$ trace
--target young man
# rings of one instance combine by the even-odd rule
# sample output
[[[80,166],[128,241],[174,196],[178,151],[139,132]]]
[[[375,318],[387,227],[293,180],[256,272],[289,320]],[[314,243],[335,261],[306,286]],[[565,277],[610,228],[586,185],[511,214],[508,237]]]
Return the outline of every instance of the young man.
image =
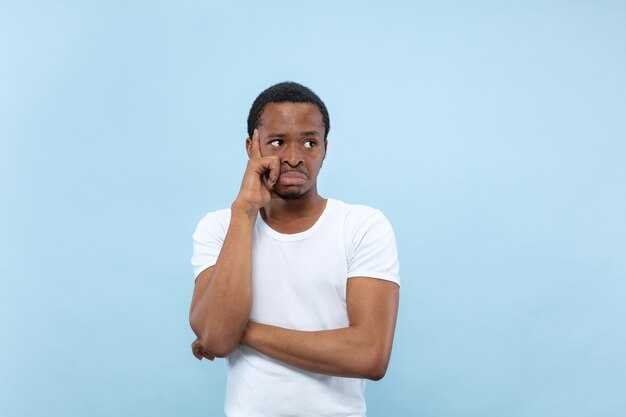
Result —
[[[199,358],[227,357],[228,377],[225,412],[229,417],[308,416],[365,416],[366,408],[364,398],[365,379],[378,380],[384,376],[390,357],[399,301],[399,271],[395,241],[391,226],[379,210],[321,197],[317,189],[317,177],[327,150],[327,137],[330,127],[327,109],[317,95],[302,85],[290,82],[273,85],[258,96],[249,112],[246,148],[249,158],[238,195],[230,208],[207,214],[199,223],[194,234],[193,265],[196,278],[190,313],[190,324],[198,338],[192,345],[193,354]]]

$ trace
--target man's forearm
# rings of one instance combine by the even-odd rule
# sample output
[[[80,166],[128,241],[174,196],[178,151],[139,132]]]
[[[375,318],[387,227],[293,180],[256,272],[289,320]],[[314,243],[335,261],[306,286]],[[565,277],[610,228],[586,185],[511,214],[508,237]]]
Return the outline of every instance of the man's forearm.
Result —
[[[193,329],[200,340],[204,348],[217,356],[226,356],[236,347],[244,330],[250,314],[252,298],[251,277],[252,242],[256,211],[233,205],[231,212],[231,221],[218,259],[211,272],[208,283],[201,289],[190,313],[190,322]]]
[[[364,378],[378,380],[384,376],[388,364],[391,351],[391,345],[387,346],[381,341],[385,338],[379,337],[368,329],[356,326],[331,330],[313,331],[300,331],[249,322],[240,343],[248,346],[268,356],[308,371],[330,375],[346,377]]]

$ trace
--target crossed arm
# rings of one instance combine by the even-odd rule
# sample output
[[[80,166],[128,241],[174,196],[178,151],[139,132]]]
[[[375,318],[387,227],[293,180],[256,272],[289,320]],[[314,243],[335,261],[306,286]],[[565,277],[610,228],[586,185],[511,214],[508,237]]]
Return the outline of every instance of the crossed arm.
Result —
[[[397,284],[389,281],[361,277],[349,279],[347,287],[347,304],[350,326],[345,328],[319,331],[300,331],[253,323],[249,323],[240,342],[275,359],[309,371],[337,376],[365,378],[379,381],[385,374],[391,353],[398,306],[399,293]]]
[[[337,376],[363,378],[378,380],[384,376],[388,365],[391,353],[399,300],[399,286],[393,282],[365,277],[348,278],[346,301],[349,319],[349,327],[322,331],[301,331],[248,322],[239,343],[250,347],[273,358],[308,371]],[[195,357],[212,359],[215,355],[203,348],[202,343],[194,342],[193,349]]]

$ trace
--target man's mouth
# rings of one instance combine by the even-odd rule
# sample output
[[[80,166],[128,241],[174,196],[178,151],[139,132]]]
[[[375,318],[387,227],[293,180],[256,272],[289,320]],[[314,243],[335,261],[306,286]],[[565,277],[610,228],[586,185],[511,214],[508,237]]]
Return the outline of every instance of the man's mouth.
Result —
[[[308,176],[302,172],[293,170],[295,171],[286,171],[281,173],[277,182],[277,184],[284,185],[299,185],[303,184],[308,180]]]

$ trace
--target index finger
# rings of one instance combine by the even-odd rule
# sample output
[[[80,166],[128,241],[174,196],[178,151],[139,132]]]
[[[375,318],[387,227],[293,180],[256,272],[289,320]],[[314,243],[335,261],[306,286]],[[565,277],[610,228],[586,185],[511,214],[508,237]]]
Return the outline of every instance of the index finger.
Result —
[[[260,136],[258,130],[259,129],[255,129],[252,136],[251,157],[254,158],[260,158],[262,157],[260,149]]]

